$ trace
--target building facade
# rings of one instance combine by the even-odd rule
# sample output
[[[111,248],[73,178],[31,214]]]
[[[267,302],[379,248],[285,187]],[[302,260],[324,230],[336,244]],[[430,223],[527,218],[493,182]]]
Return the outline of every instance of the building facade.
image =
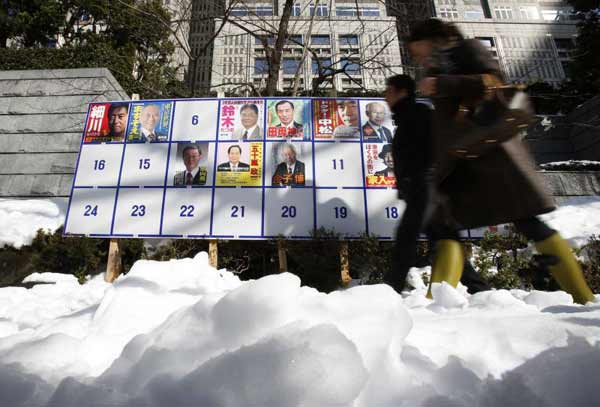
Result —
[[[437,17],[455,23],[467,37],[480,39],[496,57],[508,81],[515,83],[533,83],[541,81],[557,85],[567,77],[567,68],[577,35],[577,21],[572,13],[572,9],[566,2],[558,0],[435,0],[435,9]]]
[[[299,0],[294,3],[288,29],[289,36],[283,49],[278,88],[280,92],[290,92],[294,87],[301,91],[313,89],[313,79],[320,77],[324,79],[318,88],[322,90],[333,89],[340,91],[365,90],[383,90],[386,76],[402,72],[402,67],[396,29],[396,18],[387,15],[385,2],[375,0]],[[239,2],[230,10],[227,22],[222,28],[219,19],[213,20],[210,28],[207,22],[191,25],[190,38],[198,36],[200,32],[211,33],[219,30],[210,51],[206,52],[206,58],[193,67],[191,60],[189,72],[196,75],[195,88],[202,90],[209,88],[214,92],[230,92],[240,94],[265,87],[269,63],[264,45],[273,46],[284,6],[284,1],[247,0]],[[198,39],[199,43],[207,39]],[[226,2],[225,9],[230,5]]]

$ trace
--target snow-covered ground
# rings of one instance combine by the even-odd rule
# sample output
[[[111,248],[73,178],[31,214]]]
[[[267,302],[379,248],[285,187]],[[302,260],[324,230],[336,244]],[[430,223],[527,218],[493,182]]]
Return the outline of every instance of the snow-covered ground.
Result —
[[[57,282],[31,288],[0,288],[0,406],[241,406],[351,406],[355,407],[404,406],[592,406],[600,405],[600,303],[574,306],[569,295],[562,293],[492,291],[471,296],[443,284],[434,288],[435,301],[427,300],[419,289],[402,298],[387,286],[359,286],[327,295],[301,285],[298,278],[288,273],[243,283],[231,273],[209,267],[206,252],[194,258],[165,262],[138,261],[128,275],[109,286],[99,276],[81,287],[75,280],[48,275],[31,276],[30,281]],[[411,282],[419,287],[418,273],[412,273]]]

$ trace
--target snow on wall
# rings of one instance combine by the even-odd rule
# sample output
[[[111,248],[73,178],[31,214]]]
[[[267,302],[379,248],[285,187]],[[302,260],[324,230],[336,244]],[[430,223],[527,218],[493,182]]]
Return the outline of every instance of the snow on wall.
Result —
[[[6,245],[18,248],[31,243],[37,232],[37,230],[42,229],[53,232],[64,224],[67,203],[66,199],[56,198],[54,199],[17,200],[13,199],[0,199],[0,247]]]
[[[298,277],[285,273],[243,283],[231,273],[209,267],[206,252],[193,258],[165,262],[139,261],[112,286],[98,278],[82,286],[73,281],[59,281],[53,285],[0,289],[0,406],[54,405],[63,407],[88,405],[277,407],[308,406],[384,407],[411,406],[596,406],[600,373],[600,304],[574,305],[567,294],[499,290],[470,295],[444,284],[434,287],[435,301],[426,300],[423,287],[402,298],[386,285],[356,287],[326,295],[301,285]]]

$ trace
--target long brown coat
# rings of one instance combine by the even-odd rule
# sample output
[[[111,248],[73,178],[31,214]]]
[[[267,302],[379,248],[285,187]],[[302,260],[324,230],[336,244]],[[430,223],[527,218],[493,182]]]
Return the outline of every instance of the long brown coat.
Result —
[[[445,211],[451,215],[460,227],[469,228],[507,223],[518,220],[522,220],[554,210],[555,206],[552,198],[546,190],[535,169],[535,165],[528,150],[521,140],[517,137],[494,147],[486,153],[474,159],[455,159],[449,152],[451,143],[467,128],[456,122],[456,115],[460,105],[468,105],[482,96],[485,88],[480,74],[492,74],[501,77],[498,67],[487,50],[475,40],[461,41],[458,46],[447,51],[443,58],[445,66],[438,72],[437,91],[438,97],[434,98],[435,159],[438,168],[437,175],[439,190],[446,203]]]

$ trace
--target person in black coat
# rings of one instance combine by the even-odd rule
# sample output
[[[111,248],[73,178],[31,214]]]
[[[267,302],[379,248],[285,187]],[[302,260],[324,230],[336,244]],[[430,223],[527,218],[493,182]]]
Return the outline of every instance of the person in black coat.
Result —
[[[424,67],[426,77],[418,84],[421,94],[431,97],[435,107],[434,122],[436,185],[444,200],[436,217],[451,226],[442,230],[432,271],[431,282],[447,282],[455,287],[460,279],[464,255],[456,230],[508,223],[513,223],[517,231],[533,242],[538,253],[548,259],[549,270],[562,289],[572,295],[575,302],[583,304],[594,300],[594,295],[587,283],[580,265],[567,241],[555,230],[537,216],[555,210],[553,198],[537,173],[534,159],[518,135],[524,124],[515,128],[509,123],[519,121],[525,110],[511,108],[512,102],[507,94],[498,94],[498,88],[505,87],[502,72],[489,51],[475,39],[466,39],[455,25],[436,19],[428,19],[414,26],[407,41],[408,48],[416,62]]]
[[[397,127],[392,143],[392,151],[394,163],[394,171],[397,183],[398,197],[406,201],[406,208],[396,232],[396,238],[392,261],[392,270],[384,275],[385,282],[393,287],[399,293],[404,289],[406,278],[411,267],[415,267],[417,260],[417,243],[421,233],[425,232],[430,236],[432,232],[431,217],[436,206],[435,188],[433,180],[433,157],[432,110],[425,104],[416,101],[415,90],[416,84],[409,75],[397,75],[387,79],[386,99],[392,111],[394,120]],[[461,282],[468,287],[470,293],[488,290],[488,286],[475,271],[470,262],[465,261]]]

